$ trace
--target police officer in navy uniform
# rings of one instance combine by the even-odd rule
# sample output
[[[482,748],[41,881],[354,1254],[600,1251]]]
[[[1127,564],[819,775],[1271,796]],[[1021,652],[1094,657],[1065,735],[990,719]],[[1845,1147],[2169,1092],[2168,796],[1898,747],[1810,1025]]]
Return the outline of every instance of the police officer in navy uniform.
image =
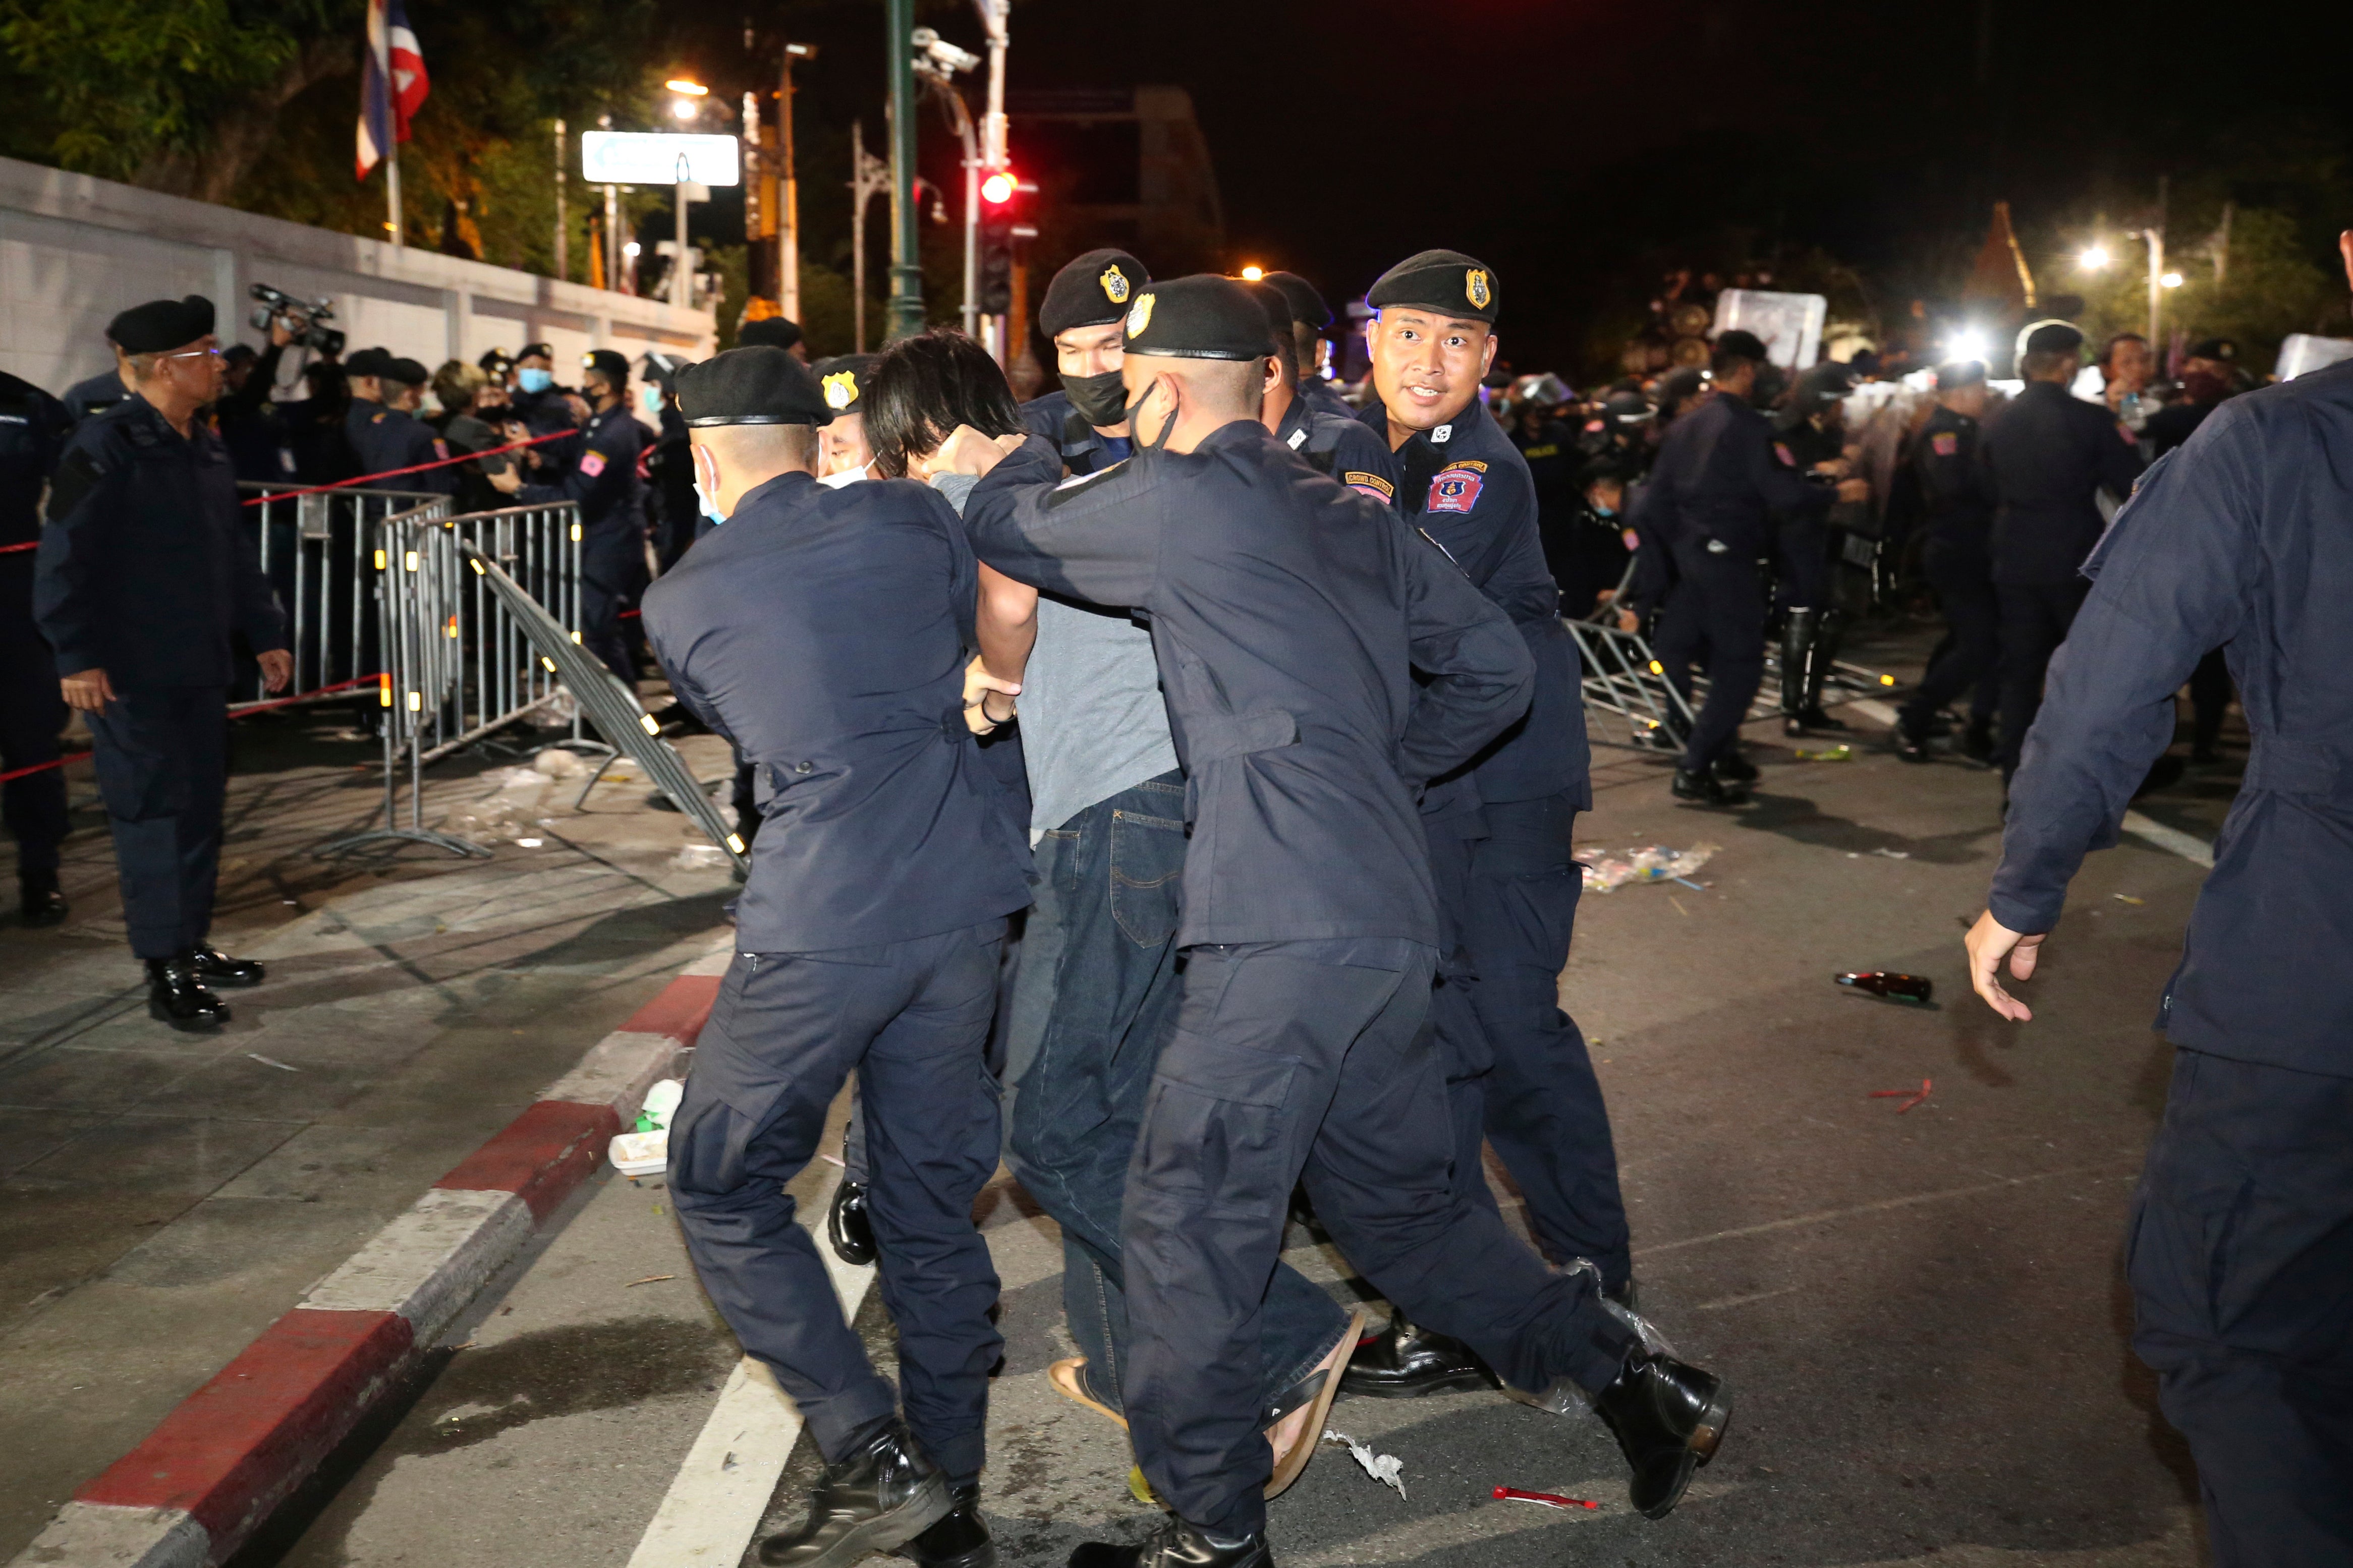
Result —
[[[1322,295],[1307,279],[1293,272],[1282,270],[1267,273],[1262,280],[1281,291],[1290,310],[1301,399],[1314,411],[1352,420],[1358,412],[1340,396],[1324,373],[1331,344],[1324,335],[1336,319]]]
[[[2175,693],[2204,653],[2221,645],[2242,699],[2253,753],[2188,926],[2182,960],[2158,1005],[2158,1024],[2176,1048],[2168,1102],[2133,1200],[2125,1250],[2138,1356],[2158,1373],[2161,1411],[2189,1442],[2217,1568],[2353,1563],[2353,1439],[2343,1393],[2353,1382],[2353,973],[2343,962],[2353,928],[2353,631],[2342,601],[2353,558],[2353,363],[2343,363],[2228,400],[2186,444],[2152,468],[2083,567],[2092,584],[2050,669],[2049,687],[2011,785],[2001,862],[1968,947],[1976,989],[1999,1014],[2020,1022],[2032,1016],[1999,977],[2030,978],[2086,851],[2115,846],[2130,795],[2175,736]],[[2353,282],[2353,230],[2339,244]]]
[[[282,690],[293,672],[280,610],[260,569],[227,451],[195,415],[218,395],[221,375],[213,303],[192,296],[141,305],[115,318],[108,336],[124,350],[136,381],[132,395],[77,428],[58,466],[37,561],[35,616],[53,650],[66,703],[82,711],[94,738],[97,780],[114,837],[128,938],[150,974],[150,1015],[182,1030],[214,1028],[230,1015],[209,987],[259,984],[263,966],[219,953],[207,941],[221,839],[226,776],[227,691],[235,675],[234,636],[257,658],[268,690]]]
[[[0,372],[0,772],[41,767],[58,759],[58,738],[69,717],[59,694],[55,660],[33,619],[34,545],[40,534],[40,499],[72,429],[73,420],[62,402],[20,378]],[[58,883],[59,847],[69,829],[67,793],[61,771],[52,766],[0,785],[0,816],[17,846],[20,916],[27,926],[58,925],[69,912]]]
[[[626,358],[616,351],[601,348],[584,356],[584,389],[595,411],[580,439],[578,452],[554,482],[527,484],[514,472],[491,476],[493,485],[527,505],[568,500],[579,503],[583,537],[581,550],[581,633],[583,645],[620,679],[635,687],[636,663],[621,633],[619,615],[643,588],[648,577],[640,457],[649,443],[648,433],[628,407],[628,366]]]
[[[110,340],[108,345],[116,361],[114,367],[88,377],[70,385],[61,398],[69,416],[76,424],[119,403],[129,395],[128,371],[121,348]]]
[[[983,1568],[996,1560],[977,1509],[988,1380],[1003,1344],[990,1320],[998,1283],[970,1210],[999,1160],[999,1111],[985,1058],[1008,916],[1029,902],[1018,834],[994,804],[964,711],[978,574],[955,511],[934,490],[906,480],[822,488],[814,479],[817,429],[830,415],[815,376],[785,350],[733,350],[681,373],[678,392],[702,489],[727,521],[648,591],[646,629],[679,697],[760,770],[765,817],[736,915],[737,948],[671,1127],[668,1182],[702,1282],[747,1352],[772,1368],[806,1418],[827,1462],[804,1529],[763,1542],[759,1562],[795,1568],[839,1568],[894,1548],[929,1568]],[[784,1187],[814,1156],[830,1107],[852,1070],[859,1075],[871,1172],[867,1199],[885,1301],[898,1328],[902,1401],[870,1363]]]
[[[1674,552],[1675,587],[1665,607],[1654,649],[1669,678],[1689,698],[1691,663],[1704,646],[1710,690],[1695,718],[1671,784],[1675,798],[1712,805],[1736,804],[1757,773],[1737,752],[1738,731],[1762,680],[1766,601],[1758,564],[1774,548],[1774,515],[1821,514],[1841,492],[1812,482],[1776,453],[1771,425],[1750,401],[1769,357],[1761,339],[1736,328],[1717,337],[1710,358],[1715,395],[1671,426],[1654,465],[1648,500],[1655,525]]]
[[[1929,760],[1930,729],[1940,709],[1974,688],[1972,710],[1963,744],[1969,756],[1989,758],[2000,656],[1999,605],[1992,577],[1991,527],[1998,499],[1992,475],[1985,464],[1980,421],[1988,397],[1984,365],[1971,361],[1944,364],[1936,369],[1936,406],[1913,439],[1907,456],[1923,510],[1922,568],[1951,629],[1951,642],[1931,664],[1919,686],[1899,710],[1895,737],[1900,755],[1914,763]]]
[[[1779,657],[1780,702],[1786,734],[1795,737],[1817,731],[1844,731],[1845,723],[1827,713],[1820,705],[1824,682],[1842,640],[1844,614],[1837,605],[1831,574],[1839,532],[1830,526],[1830,511],[1810,505],[1776,516],[1777,606],[1784,616]],[[1844,401],[1852,393],[1855,377],[1850,365],[1828,361],[1806,369],[1797,379],[1788,407],[1774,417],[1778,458],[1818,481],[1833,482],[1846,478]]]
[[[430,374],[421,362],[392,355],[383,349],[370,349],[352,356],[353,399],[345,419],[345,433],[360,463],[362,475],[388,475],[365,488],[456,496],[460,483],[456,466],[445,463],[450,455],[447,443],[431,426],[414,416]]]
[[[2143,468],[2134,437],[2104,405],[2073,397],[2071,388],[2079,369],[2083,333],[2066,321],[2050,321],[2027,331],[2020,368],[2026,384],[1986,436],[1984,445],[1999,499],[1992,528],[1993,574],[2000,612],[2001,735],[1998,755],[2006,785],[2019,765],[2023,742],[2042,701],[2045,672],[2090,588],[2080,570],[2105,527],[2096,497],[2104,488],[2119,500],[2129,495]]]
[[[1039,309],[1039,323],[1054,345],[1060,389],[1020,405],[1025,426],[1055,444],[1067,470],[1073,475],[1092,474],[1127,458],[1131,447],[1121,375],[1122,324],[1135,291],[1150,280],[1142,262],[1125,251],[1107,247],[1081,255],[1057,271]]]
[[[1205,275],[1145,287],[1131,307],[1123,371],[1140,448],[1120,468],[1067,483],[1050,443],[1035,437],[1010,457],[976,432],[960,429],[942,456],[982,478],[964,513],[975,547],[992,568],[1040,589],[1148,614],[1191,822],[1178,940],[1188,954],[1178,1020],[1163,1050],[1126,1185],[1122,1239],[1134,1349],[1122,1384],[1138,1461],[1173,1516],[1140,1546],[1082,1545],[1073,1568],[1263,1568],[1270,1448],[1261,1431],[1258,1319],[1294,1184],[1303,1176],[1320,1218],[1356,1266],[1402,1309],[1472,1342],[1519,1388],[1546,1389],[1564,1376],[1592,1391],[1636,1466],[1635,1503],[1655,1516],[1671,1509],[1729,1414],[1711,1375],[1642,1352],[1632,1327],[1604,1308],[1589,1270],[1554,1272],[1452,1180],[1455,1145],[1438,1052],[1423,1030],[1440,925],[1414,791],[1476,753],[1525,709],[1535,676],[1527,641],[1420,531],[1304,464],[1258,420],[1271,337],[1263,309],[1233,279]]]
[[[1243,284],[1267,313],[1276,352],[1269,358],[1261,418],[1276,438],[1321,472],[1387,506],[1394,504],[1400,467],[1388,447],[1342,404],[1338,414],[1312,403],[1302,374],[1289,298],[1269,279]]]
[[[1492,269],[1461,253],[1432,249],[1397,264],[1367,293],[1375,397],[1361,417],[1401,461],[1398,506],[1518,628],[1535,665],[1532,705],[1471,766],[1435,784],[1422,800],[1445,945],[1434,1016],[1448,1067],[1458,1142],[1455,1170],[1472,1201],[1492,1207],[1481,1143],[1491,1140],[1523,1192],[1539,1244],[1556,1262],[1590,1258],[1613,1296],[1631,1296],[1630,1252],[1607,1111],[1581,1030],[1558,1007],[1557,979],[1567,960],[1583,871],[1571,857],[1574,816],[1590,806],[1589,762],[1573,644],[1558,620],[1558,592],[1544,557],[1534,484],[1523,457],[1476,398],[1495,351],[1500,284]],[[1419,1328],[1401,1311],[1348,1370],[1348,1391],[1394,1398],[1487,1384],[1488,1375],[1466,1347]]]

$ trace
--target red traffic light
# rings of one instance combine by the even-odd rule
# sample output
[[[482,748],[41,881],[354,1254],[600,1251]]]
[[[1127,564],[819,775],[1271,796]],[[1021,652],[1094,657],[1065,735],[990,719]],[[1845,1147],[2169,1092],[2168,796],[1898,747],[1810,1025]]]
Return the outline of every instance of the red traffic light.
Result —
[[[981,183],[980,193],[984,201],[992,205],[1000,205],[1011,200],[1018,188],[1017,179],[1010,170],[1000,169],[987,174]]]

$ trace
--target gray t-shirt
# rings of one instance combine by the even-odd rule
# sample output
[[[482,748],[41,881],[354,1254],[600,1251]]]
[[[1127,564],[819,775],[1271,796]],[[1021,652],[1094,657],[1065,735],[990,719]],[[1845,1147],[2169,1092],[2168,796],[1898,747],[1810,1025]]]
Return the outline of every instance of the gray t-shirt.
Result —
[[[1177,766],[1150,635],[1125,613],[1082,606],[1040,594],[1036,638],[1018,700],[1023,751],[1032,800],[1031,843],[1088,807]],[[977,478],[954,473],[934,476],[934,485],[961,515]]]

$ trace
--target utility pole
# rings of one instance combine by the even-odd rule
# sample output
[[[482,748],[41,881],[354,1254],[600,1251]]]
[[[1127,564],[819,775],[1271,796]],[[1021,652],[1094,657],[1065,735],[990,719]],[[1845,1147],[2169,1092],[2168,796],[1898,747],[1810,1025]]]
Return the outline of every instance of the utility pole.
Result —
[[[863,148],[861,121],[852,121],[853,180],[849,183],[853,195],[853,289],[854,353],[867,352],[866,216],[869,199],[890,187],[889,165]]]
[[[797,241],[797,195],[795,132],[793,64],[796,58],[813,61],[818,54],[816,45],[787,41],[784,44],[778,112],[782,162],[781,177],[781,210],[778,226],[778,283],[780,308],[784,318],[798,322],[801,315]]]
[[[603,286],[616,292],[624,291],[622,282],[625,273],[624,237],[620,226],[617,185],[608,183],[605,187],[605,217],[607,242],[607,267],[608,275]]]
[[[691,306],[691,273],[688,246],[690,193],[692,184],[689,160],[682,153],[677,159],[675,170],[677,180],[674,189],[676,200],[675,247],[671,274],[670,302],[681,309]]]
[[[917,211],[914,195],[917,145],[913,53],[913,0],[886,0],[887,58],[889,63],[892,242],[892,286],[886,342],[921,332],[925,325]]]
[[[961,144],[964,178],[964,219],[962,326],[966,336],[976,338],[978,315],[976,291],[981,174],[981,156],[973,120],[954,79],[958,72],[976,68],[981,59],[944,41],[933,28],[917,28],[911,37],[919,53],[914,68],[926,84],[941,95]]]
[[[387,227],[390,243],[396,248],[405,247],[405,239],[397,146],[396,142],[384,159],[386,171],[388,215]]]
[[[988,64],[987,98],[982,124],[981,173],[984,180],[1006,171],[1009,163],[1004,102],[1010,0],[974,0],[986,35]],[[985,342],[1000,364],[1009,368],[1013,361],[1012,320],[986,313],[983,317]],[[1012,270],[1013,291],[1010,316],[1026,323],[1026,264],[1017,258]],[[1019,258],[1022,250],[1017,247],[1014,254]]]
[[[568,255],[568,226],[566,204],[567,158],[568,144],[565,121],[559,117],[554,123],[555,166],[555,216],[554,237],[554,273],[559,279],[569,281]]]

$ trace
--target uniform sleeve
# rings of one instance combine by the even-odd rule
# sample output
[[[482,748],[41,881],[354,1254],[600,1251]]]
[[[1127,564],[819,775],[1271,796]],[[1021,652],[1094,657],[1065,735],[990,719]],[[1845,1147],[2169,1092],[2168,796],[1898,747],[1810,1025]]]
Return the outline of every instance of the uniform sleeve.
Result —
[[[1558,618],[1559,593],[1543,552],[1538,510],[1532,479],[1519,463],[1497,464],[1490,472],[1491,491],[1482,501],[1496,508],[1499,536],[1493,565],[1481,587],[1485,595],[1523,628],[1545,628]]]
[[[1633,575],[1623,607],[1643,616],[1661,606],[1673,583],[1673,566],[1658,527],[1657,484],[1642,483],[1630,487],[1624,520],[1636,538]]]
[[[1419,785],[1464,763],[1526,710],[1534,691],[1535,664],[1525,642],[1506,615],[1484,596],[1426,534],[1399,521],[1408,634],[1412,665],[1430,679],[1419,686],[1400,747],[1400,772],[1409,784]]]
[[[981,479],[965,507],[964,522],[977,559],[1014,580],[1107,607],[1150,607],[1157,580],[1165,481],[1152,474],[1149,459],[1132,459],[1095,475],[1062,481],[1060,457],[1046,440],[1035,436]]]
[[[61,459],[51,486],[47,517],[36,556],[34,613],[37,626],[54,650],[58,673],[64,677],[103,666],[95,586],[103,577],[124,480],[120,466],[111,466],[85,444],[74,446]]]
[[[410,453],[403,466],[410,466],[437,463],[452,455],[446,442],[428,426],[418,420],[413,425],[410,439]],[[455,497],[459,490],[458,468],[451,465],[433,468],[404,477],[403,488],[439,495]]]
[[[524,504],[544,504],[569,500],[580,504],[584,513],[604,514],[612,500],[623,491],[634,468],[638,448],[624,431],[592,427],[582,435],[576,458],[557,481],[551,484],[526,484],[516,498]]]
[[[2100,484],[2119,498],[2128,498],[2145,470],[2136,438],[2128,429],[2103,409],[2096,446]]]
[[[2263,456],[2251,431],[2235,426],[2171,455],[2152,469],[2085,565],[2094,585],[2050,667],[2047,691],[2011,789],[2002,854],[1988,904],[1997,921],[2015,931],[2047,932],[2059,919],[2067,886],[2089,850],[2112,847],[2133,793],[2175,734],[2175,694],[2203,654],[2235,637],[2261,566],[2254,507],[2262,492]]]
[[[1330,421],[1335,435],[1329,477],[1385,506],[1395,507],[1404,468],[1395,453],[1367,426],[1353,419]]]
[[[1836,496],[1830,488],[1813,482],[1793,468],[1777,460],[1769,428],[1760,420],[1742,420],[1735,424],[1742,474],[1772,511],[1799,514],[1826,512]]]

